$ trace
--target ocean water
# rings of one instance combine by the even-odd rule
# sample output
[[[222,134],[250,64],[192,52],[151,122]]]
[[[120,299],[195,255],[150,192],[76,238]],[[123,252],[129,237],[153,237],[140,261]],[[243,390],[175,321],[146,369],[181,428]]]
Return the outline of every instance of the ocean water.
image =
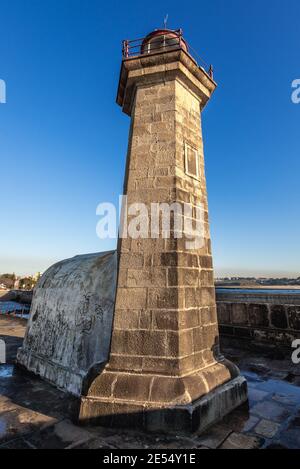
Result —
[[[248,295],[255,294],[280,295],[300,295],[300,289],[275,289],[277,288],[271,289],[263,288],[257,289],[253,288],[249,289],[245,288],[237,288],[231,287],[233,288],[228,288],[216,287],[217,294],[218,293],[225,293],[250,294]]]
[[[28,318],[30,309],[29,305],[22,304],[11,301],[5,302],[7,301],[0,301],[0,314],[12,314],[17,317],[21,317]]]

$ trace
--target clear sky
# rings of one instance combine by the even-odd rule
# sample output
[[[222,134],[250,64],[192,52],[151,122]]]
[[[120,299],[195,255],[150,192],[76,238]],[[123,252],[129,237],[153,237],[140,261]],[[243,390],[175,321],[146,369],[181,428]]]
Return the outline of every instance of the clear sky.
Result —
[[[129,119],[115,103],[121,57],[121,39],[142,37],[155,28],[162,26],[164,15],[169,14],[168,28],[183,28],[185,37],[206,61],[214,65],[218,89],[203,114],[203,124],[214,260],[217,275],[300,275],[300,226],[299,207],[300,185],[300,106],[291,102],[291,82],[300,77],[299,56],[300,0],[222,0],[158,1],[42,0],[0,0],[0,78],[7,82],[7,104],[0,104],[0,153],[1,189],[0,272],[32,273],[43,270],[55,261],[81,253],[95,252],[115,248],[115,241],[102,241],[96,237],[96,207],[101,201],[117,202],[122,186],[129,125]]]

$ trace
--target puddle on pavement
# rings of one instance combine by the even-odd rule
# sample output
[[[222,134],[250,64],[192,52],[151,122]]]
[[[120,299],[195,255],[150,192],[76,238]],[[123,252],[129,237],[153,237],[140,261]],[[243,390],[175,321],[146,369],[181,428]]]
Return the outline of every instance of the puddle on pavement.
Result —
[[[0,418],[0,439],[4,436],[5,436],[7,429],[7,423],[5,419],[4,418]]]
[[[0,365],[0,379],[3,378],[9,378],[13,376],[14,365]]]
[[[294,403],[300,406],[300,387],[293,384],[287,381],[279,380],[269,377],[265,375],[261,376],[251,371],[244,371],[243,374],[249,383],[255,386],[255,390],[256,389],[270,393],[274,396],[280,396],[292,399]]]
[[[266,376],[262,376],[257,374],[254,372],[250,371],[246,371],[242,370],[242,374],[247,380],[250,383],[256,384],[261,383],[267,380],[268,379]]]

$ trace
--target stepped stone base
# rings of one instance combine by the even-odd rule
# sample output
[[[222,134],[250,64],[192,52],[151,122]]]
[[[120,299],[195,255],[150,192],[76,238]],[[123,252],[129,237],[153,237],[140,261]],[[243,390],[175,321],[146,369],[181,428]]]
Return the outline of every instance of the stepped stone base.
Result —
[[[98,385],[94,387],[94,396],[81,397],[81,406],[79,420],[82,425],[98,425],[108,427],[138,428],[145,431],[156,432],[201,432],[220,420],[227,414],[247,401],[247,381],[240,375],[206,393],[201,372],[185,377],[172,378],[168,377],[148,377],[144,375],[137,375],[110,373],[104,373],[98,382],[102,389],[101,397],[96,395]],[[150,397],[146,398],[147,388],[144,384],[147,378],[152,380]],[[112,387],[118,380],[120,384],[119,389],[112,391]],[[134,394],[140,397],[144,396],[144,400],[133,399]],[[193,400],[194,394],[202,397]],[[120,393],[121,398],[115,397]],[[91,390],[93,395],[93,384]]]

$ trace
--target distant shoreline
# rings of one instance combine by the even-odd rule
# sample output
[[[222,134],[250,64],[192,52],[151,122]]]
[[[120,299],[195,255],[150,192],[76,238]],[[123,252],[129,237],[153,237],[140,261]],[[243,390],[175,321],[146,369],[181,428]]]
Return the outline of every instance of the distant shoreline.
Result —
[[[287,285],[278,286],[274,285],[231,285],[217,284],[216,283],[215,288],[225,289],[229,289],[252,290],[257,290],[261,289],[266,290],[300,290],[300,286],[298,285],[293,286]]]

